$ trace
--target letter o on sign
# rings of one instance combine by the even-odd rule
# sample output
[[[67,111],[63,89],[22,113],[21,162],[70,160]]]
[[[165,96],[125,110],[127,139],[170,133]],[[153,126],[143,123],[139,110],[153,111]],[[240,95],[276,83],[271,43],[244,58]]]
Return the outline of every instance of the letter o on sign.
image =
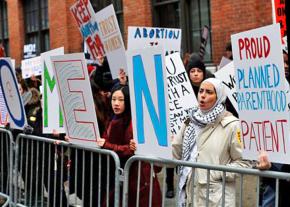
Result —
[[[0,85],[2,89],[3,95],[7,109],[11,119],[12,119],[15,124],[16,125],[21,128],[24,126],[25,122],[25,116],[24,109],[23,107],[21,98],[18,90],[18,86],[15,77],[14,73],[8,61],[4,59],[0,59]]]

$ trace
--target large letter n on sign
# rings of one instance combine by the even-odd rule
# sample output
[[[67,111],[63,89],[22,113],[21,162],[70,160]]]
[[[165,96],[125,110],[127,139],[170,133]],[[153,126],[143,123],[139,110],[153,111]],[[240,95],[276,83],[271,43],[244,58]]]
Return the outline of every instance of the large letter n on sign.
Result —
[[[145,143],[144,130],[143,108],[143,104],[142,97],[144,96],[147,107],[151,120],[157,139],[159,146],[168,146],[167,139],[167,128],[166,111],[166,107],[164,89],[164,80],[166,80],[163,75],[162,66],[162,59],[161,55],[154,55],[155,71],[157,91],[158,101],[158,105],[159,119],[156,112],[152,99],[144,70],[144,67],[142,59],[140,55],[138,55],[133,57],[133,66],[134,86],[135,96],[136,116],[138,139],[138,143]]]

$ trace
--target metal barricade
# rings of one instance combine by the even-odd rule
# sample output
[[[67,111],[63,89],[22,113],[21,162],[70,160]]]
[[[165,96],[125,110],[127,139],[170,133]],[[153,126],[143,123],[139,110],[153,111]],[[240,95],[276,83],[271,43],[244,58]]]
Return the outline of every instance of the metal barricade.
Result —
[[[120,162],[116,153],[112,151],[102,149],[92,148],[74,145],[64,141],[57,141],[53,139],[22,134],[17,136],[15,151],[15,171],[19,174],[15,178],[16,187],[14,192],[15,196],[15,203],[19,206],[23,205],[26,206],[67,206],[71,205],[78,206],[114,206],[119,207],[120,191]]]
[[[10,197],[8,195],[1,193],[0,194],[0,205],[1,207],[5,207],[9,206],[10,202]]]
[[[11,196],[12,194],[12,186],[13,178],[12,180],[13,166],[13,145],[14,145],[11,132],[7,130],[0,128],[0,192]]]
[[[206,170],[207,174],[207,182],[205,186],[206,197],[204,206],[211,206],[210,201],[211,192],[213,192],[209,190],[211,183],[210,182],[211,171],[218,171],[222,173],[222,177],[220,181],[217,181],[222,185],[221,194],[220,206],[225,206],[225,201],[226,197],[225,192],[227,187],[227,183],[226,176],[230,173],[234,173],[239,176],[240,180],[239,184],[236,183],[236,187],[240,194],[238,199],[236,199],[236,203],[238,203],[238,206],[243,206],[245,201],[243,196],[244,182],[245,176],[249,175],[257,177],[256,185],[256,195],[251,195],[253,200],[255,200],[255,204],[250,206],[255,206],[259,207],[260,182],[260,178],[271,178],[275,179],[276,185],[276,189],[275,206],[278,206],[279,194],[279,180],[290,180],[290,173],[286,173],[271,171],[261,171],[256,169],[236,167],[229,167],[222,165],[211,165],[199,163],[188,162],[176,160],[167,160],[155,158],[150,158],[142,156],[132,156],[127,162],[124,169],[124,174],[123,199],[122,204],[123,207],[132,206],[140,206],[141,198],[140,200],[141,195],[143,198],[142,203],[149,202],[148,206],[156,206],[156,202],[154,205],[154,195],[158,192],[153,185],[153,180],[155,175],[154,170],[154,166],[162,166],[163,170],[162,169],[163,175],[159,175],[161,182],[161,186],[163,186],[161,192],[161,197],[160,206],[176,206],[178,199],[171,199],[170,202],[165,197],[165,190],[166,182],[165,184],[166,170],[163,168],[170,167],[174,167],[183,166],[192,168],[192,174],[191,178],[193,182],[191,188],[193,191],[191,200],[194,201],[194,198],[197,194],[196,189],[197,185],[194,181],[195,178],[194,169],[202,169]],[[141,190],[149,183],[142,184],[140,177],[141,176],[140,171],[142,171],[141,167],[144,162],[148,163],[150,165],[149,184],[149,195],[144,200],[144,194],[139,192],[143,191]],[[134,167],[134,163],[138,162],[138,176],[134,178],[137,182],[137,189],[136,202],[133,198],[134,203],[129,203],[133,200],[127,198],[132,195],[129,192],[132,187],[129,183],[132,178],[130,180],[130,170]],[[192,206],[194,206],[194,202],[192,202]]]

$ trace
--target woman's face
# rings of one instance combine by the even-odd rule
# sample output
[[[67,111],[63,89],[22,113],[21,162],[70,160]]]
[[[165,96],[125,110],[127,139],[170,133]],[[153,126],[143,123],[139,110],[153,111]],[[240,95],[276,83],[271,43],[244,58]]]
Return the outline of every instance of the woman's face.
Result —
[[[203,81],[204,77],[204,75],[202,70],[198,68],[192,68],[189,73],[190,79],[193,84],[198,85]]]
[[[119,90],[115,91],[112,95],[112,99],[111,101],[112,107],[114,114],[118,115],[121,114],[125,111],[125,104],[124,95],[121,90]]]
[[[198,100],[199,106],[202,111],[207,111],[212,108],[217,100],[217,97],[215,89],[213,84],[212,84],[208,82],[203,82],[200,87],[199,90],[198,96]]]

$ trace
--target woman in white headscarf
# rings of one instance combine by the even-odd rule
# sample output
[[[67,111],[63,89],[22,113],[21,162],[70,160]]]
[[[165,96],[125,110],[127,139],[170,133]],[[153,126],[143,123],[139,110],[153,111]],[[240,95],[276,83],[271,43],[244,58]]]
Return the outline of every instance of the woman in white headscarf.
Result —
[[[238,119],[230,113],[226,111],[224,103],[226,98],[223,85],[220,80],[214,78],[210,78],[202,81],[198,94],[198,107],[194,107],[190,110],[188,119],[182,128],[180,132],[174,139],[172,145],[174,158],[179,160],[197,162],[215,165],[221,165],[241,167],[246,167],[250,166],[248,162],[242,160],[242,148],[240,139],[239,124]],[[206,205],[207,193],[207,170],[201,169],[196,169],[194,182],[195,190],[192,189],[192,168],[188,167],[180,167],[179,172],[180,177],[179,184],[178,206],[192,206],[192,202],[199,207]],[[222,202],[222,185],[223,173],[219,171],[210,171],[209,190],[209,206],[221,206]],[[225,204],[231,207],[235,206],[235,174],[231,173],[226,173]],[[192,199],[192,193],[194,193],[194,202]]]

